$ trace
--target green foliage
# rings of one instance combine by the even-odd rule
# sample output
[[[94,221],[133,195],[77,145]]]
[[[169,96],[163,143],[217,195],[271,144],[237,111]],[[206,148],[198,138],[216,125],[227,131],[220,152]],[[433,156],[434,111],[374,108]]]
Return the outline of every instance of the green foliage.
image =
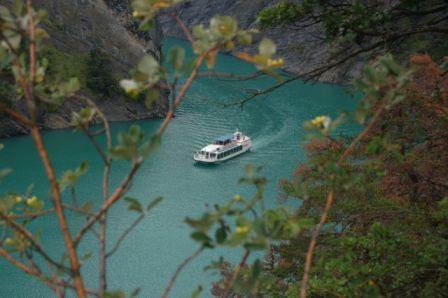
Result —
[[[169,49],[167,60],[175,70],[179,69],[184,65],[185,57],[185,49],[179,46],[175,46]]]
[[[42,57],[47,61],[46,75],[46,79],[57,84],[58,83],[71,80],[73,78],[77,78],[79,82],[79,88],[83,89],[87,88],[92,91],[95,96],[104,99],[109,97],[118,91],[118,83],[116,79],[113,75],[110,58],[104,50],[98,49],[94,49],[87,53],[72,53],[64,52],[51,45],[45,45],[42,52]]]
[[[304,12],[299,5],[293,3],[289,1],[283,1],[272,7],[264,8],[259,12],[257,20],[261,27],[267,27],[272,26],[283,25],[293,23],[301,16],[302,16]]]
[[[151,29],[154,24],[154,18],[159,11],[163,9],[167,8],[181,2],[183,0],[135,0],[131,3],[134,10],[133,16],[136,18],[141,20],[140,27],[139,25],[139,30],[147,30]]]
[[[324,37],[329,42],[333,42],[331,46],[335,48],[337,44],[341,45],[343,55],[354,51],[350,47],[367,47],[381,40],[387,43],[386,47],[405,61],[410,54],[423,50],[423,53],[429,53],[439,59],[446,55],[447,45],[437,33],[443,33],[445,24],[440,21],[448,11],[448,7],[444,1],[425,1],[405,0],[395,1],[394,3],[381,1],[350,1],[338,0],[332,1],[310,0],[302,1],[283,1],[261,10],[258,15],[258,23],[262,28],[274,26],[289,26],[298,30],[302,30],[315,24],[324,29]],[[431,28],[427,34],[425,29],[419,32],[421,28],[427,29]]]
[[[145,136],[144,132],[142,132],[140,127],[136,125],[130,127],[129,132],[122,132],[117,135],[117,145],[111,149],[109,153],[112,158],[118,160],[125,160],[130,161],[137,162],[141,161],[157,149],[160,145],[160,136],[154,135],[148,140],[145,140]]]
[[[77,112],[72,112],[72,119],[71,124],[80,130],[83,130],[89,127],[90,123],[95,119],[96,114],[95,110],[89,107],[87,107],[82,109]]]
[[[74,171],[70,170],[65,171],[62,176],[59,182],[60,187],[61,191],[63,191],[68,187],[75,187],[80,177],[86,174],[88,170],[88,166],[87,162],[82,162],[79,167],[77,167]]]
[[[42,52],[42,57],[51,63],[49,63],[46,71],[47,79],[52,82],[57,82],[66,81],[74,77],[78,78],[81,87],[85,88],[89,79],[89,71],[88,67],[89,63],[89,55],[86,53],[69,53],[61,51],[55,47],[50,45],[45,45]]]
[[[114,78],[112,68],[112,62],[107,52],[101,49],[96,49],[91,50],[89,54],[89,58],[87,60],[87,87],[96,95],[103,99],[107,98],[111,96],[118,91],[118,81]]]

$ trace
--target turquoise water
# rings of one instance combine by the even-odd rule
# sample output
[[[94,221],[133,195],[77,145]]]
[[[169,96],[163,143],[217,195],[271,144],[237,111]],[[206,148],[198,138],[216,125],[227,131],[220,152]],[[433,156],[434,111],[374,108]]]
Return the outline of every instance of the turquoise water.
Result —
[[[295,82],[273,93],[249,102],[242,111],[238,106],[224,108],[223,104],[243,97],[247,89],[262,88],[273,83],[272,79],[262,78],[252,82],[232,82],[219,80],[201,79],[196,81],[163,138],[163,145],[142,167],[129,194],[145,203],[158,196],[163,196],[165,200],[138,227],[126,240],[109,262],[109,289],[123,289],[129,292],[141,286],[141,297],[158,297],[178,264],[196,249],[196,245],[189,237],[190,230],[183,222],[184,217],[197,215],[216,203],[223,203],[237,194],[250,197],[254,189],[237,185],[237,180],[244,175],[244,165],[251,164],[264,167],[264,174],[269,180],[266,196],[269,205],[278,204],[277,180],[290,177],[297,164],[306,158],[302,146],[306,132],[302,127],[302,123],[318,115],[336,116],[340,111],[353,109],[355,103],[341,87],[324,84],[307,84]],[[89,161],[90,172],[81,179],[78,189],[79,201],[101,201],[101,179],[103,170],[101,161],[84,135],[67,130],[44,132],[44,139],[54,163],[59,173],[68,168],[75,168],[83,160]],[[51,205],[48,196],[48,190],[41,164],[30,137],[19,137],[1,141],[6,147],[0,154],[0,168],[9,167],[15,170],[0,186],[0,194],[9,191],[25,192],[29,185],[34,185],[33,192],[45,200],[47,207]],[[237,128],[253,138],[253,148],[251,152],[216,166],[200,166],[193,163],[192,156],[193,152],[210,141],[214,136],[233,132]],[[48,289],[0,259],[0,297],[47,297],[52,295]],[[198,284],[205,286],[218,277],[208,276],[202,269],[209,261],[222,255],[231,260],[237,260],[240,252],[219,250],[205,253],[196,259],[181,275],[172,291],[172,297],[188,297]],[[42,242],[55,256],[59,256],[63,248],[56,220],[48,217],[35,222],[34,228],[43,230]],[[119,203],[113,208],[109,218],[109,239],[111,245],[136,215],[128,211],[125,203]],[[82,244],[82,251],[95,253],[93,257],[84,264],[83,273],[92,288],[96,287],[96,257],[97,245],[95,239],[89,235]],[[254,67],[229,56],[219,56],[218,71],[236,70],[241,74],[252,72]],[[132,124],[138,124],[149,134],[159,126],[160,119],[112,124],[113,132],[125,130]],[[117,185],[129,167],[125,162],[115,163],[112,172],[111,185]],[[69,216],[75,228],[84,220],[76,216]],[[185,45],[182,41],[166,40],[166,47],[175,44]],[[205,292],[203,297],[210,297],[209,293]]]

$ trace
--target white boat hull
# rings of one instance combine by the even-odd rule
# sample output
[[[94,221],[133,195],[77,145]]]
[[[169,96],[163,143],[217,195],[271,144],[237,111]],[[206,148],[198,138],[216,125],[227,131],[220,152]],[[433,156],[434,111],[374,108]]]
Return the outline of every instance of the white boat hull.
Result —
[[[248,151],[252,148],[252,143],[250,139],[251,138],[246,138],[234,144],[230,147],[233,148],[242,147],[241,150],[235,152],[224,154],[225,152],[229,151],[229,148],[226,148],[220,151],[213,152],[215,153],[215,157],[212,158],[209,156],[204,155],[200,154],[195,154],[193,157],[194,160],[201,163],[213,164],[220,163],[240,155]]]
[[[196,155],[194,156],[194,160],[197,162],[209,164],[217,164],[235,157],[245,153],[246,152],[250,151],[251,147],[252,147],[250,143],[245,146],[243,144],[243,148],[242,150],[221,158],[220,159],[216,158],[213,159],[209,158],[204,158],[200,155]]]

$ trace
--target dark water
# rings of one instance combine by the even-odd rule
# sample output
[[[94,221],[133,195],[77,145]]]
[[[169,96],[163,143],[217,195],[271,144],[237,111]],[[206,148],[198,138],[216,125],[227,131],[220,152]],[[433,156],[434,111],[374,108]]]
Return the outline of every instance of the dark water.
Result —
[[[306,134],[301,123],[318,115],[336,116],[339,111],[353,109],[355,102],[347,95],[342,87],[323,84],[307,84],[295,82],[273,93],[250,102],[241,110],[236,106],[224,109],[223,104],[240,98],[248,94],[243,90],[261,88],[273,83],[272,79],[264,78],[251,82],[233,82],[218,80],[201,79],[195,83],[164,136],[162,146],[142,167],[129,194],[145,203],[158,196],[164,196],[166,200],[150,214],[127,239],[109,262],[109,289],[123,289],[129,292],[138,287],[142,288],[141,297],[158,297],[178,264],[195,250],[196,245],[189,237],[190,230],[183,222],[184,217],[197,215],[206,209],[206,204],[223,203],[237,194],[250,197],[254,189],[237,185],[237,180],[244,175],[244,166],[250,163],[257,166],[263,166],[265,175],[269,180],[266,195],[269,206],[277,204],[278,191],[276,186],[279,179],[289,177],[298,163],[306,158],[302,146]],[[78,190],[79,201],[100,201],[101,195],[102,163],[85,136],[68,130],[45,132],[44,137],[53,161],[59,173],[68,168],[74,168],[83,160],[89,161],[90,172],[81,179]],[[49,207],[48,190],[42,167],[30,137],[19,137],[1,141],[6,147],[0,154],[0,168],[9,167],[15,170],[0,186],[0,192],[12,191],[24,192],[29,185],[34,185],[34,193],[44,199]],[[198,166],[193,163],[192,153],[217,135],[233,132],[237,128],[253,138],[253,151],[217,166]],[[0,297],[52,297],[52,292],[0,259]],[[217,278],[203,272],[203,268],[209,261],[222,255],[231,260],[236,260],[241,252],[235,251],[219,250],[205,253],[183,272],[172,291],[172,297],[188,297],[198,284],[205,286]],[[62,251],[63,245],[55,218],[48,217],[35,222],[33,228],[43,230],[42,242],[56,256]],[[125,203],[119,203],[113,208],[109,218],[109,239],[111,244],[137,215],[128,211]],[[83,253],[93,252],[93,257],[83,266],[83,273],[92,289],[97,286],[96,260],[97,242],[91,235],[82,242]],[[219,56],[218,71],[236,71],[241,74],[252,72],[254,67],[229,56]],[[111,185],[117,185],[128,169],[127,163],[121,162],[113,166]],[[149,134],[160,125],[160,120],[136,121]],[[113,124],[113,131],[126,130],[132,122]],[[69,216],[75,228],[84,220],[76,216]],[[166,45],[187,45],[180,41],[167,40]],[[204,297],[211,296],[206,290]]]

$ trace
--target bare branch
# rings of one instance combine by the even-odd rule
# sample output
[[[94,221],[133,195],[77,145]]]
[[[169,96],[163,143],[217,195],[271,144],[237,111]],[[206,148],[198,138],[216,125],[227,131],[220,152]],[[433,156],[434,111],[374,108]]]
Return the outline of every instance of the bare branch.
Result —
[[[184,23],[177,14],[173,13],[171,16],[178,24],[186,36],[189,41],[193,44],[194,42],[194,40],[192,36],[190,31],[188,29]]]
[[[198,77],[203,77],[214,78],[227,81],[245,81],[254,79],[267,74],[261,71],[257,71],[253,73],[246,75],[238,75],[236,74],[223,72],[207,71],[208,72],[204,72],[198,73]]]
[[[113,248],[106,254],[105,253],[105,258],[108,258],[112,256],[118,249],[120,245],[131,231],[144,219],[145,215],[145,214],[142,213],[139,217],[137,217],[135,221],[124,231],[118,239]]]
[[[30,213],[16,214],[11,214],[5,215],[12,220],[29,218],[33,219],[38,217],[47,215],[53,212],[54,212],[54,208],[52,208],[50,209],[37,212]]]
[[[49,182],[50,182],[54,208],[57,215],[61,231],[67,250],[75,283],[78,296],[82,298],[86,297],[86,293],[84,283],[81,277],[80,266],[78,259],[77,252],[74,245],[69,231],[67,222],[62,205],[62,199],[54,168],[49,158],[42,139],[39,128],[35,125],[36,115],[36,105],[34,95],[34,89],[36,62],[35,35],[35,31],[34,12],[32,6],[32,0],[27,0],[27,11],[29,22],[28,30],[29,36],[29,53],[30,59],[29,63],[30,67],[29,82],[29,86],[22,76],[19,82],[24,91],[28,109],[33,125],[31,128],[31,133],[45,168]]]
[[[4,111],[13,118],[17,120],[21,123],[28,126],[32,126],[33,124],[26,116],[22,115],[8,107],[6,104],[1,101],[0,102],[0,109]]]
[[[99,243],[99,268],[100,290],[100,295],[103,296],[107,288],[106,263],[106,233],[107,213],[107,209],[99,220],[100,224]],[[91,142],[94,146],[104,162],[103,185],[103,200],[106,201],[109,195],[109,189],[108,191],[110,173],[111,159],[102,149],[96,141],[95,137],[91,134],[87,127],[82,127]],[[99,108],[94,101],[87,97],[78,95],[73,97],[84,101],[95,110],[102,120],[106,134],[107,150],[110,151],[112,143],[109,123],[104,113]]]
[[[163,298],[167,298],[171,289],[173,286],[178,276],[185,266],[189,263],[195,258],[204,250],[204,246],[201,246],[191,255],[184,260],[178,267],[171,278],[161,297]]]

